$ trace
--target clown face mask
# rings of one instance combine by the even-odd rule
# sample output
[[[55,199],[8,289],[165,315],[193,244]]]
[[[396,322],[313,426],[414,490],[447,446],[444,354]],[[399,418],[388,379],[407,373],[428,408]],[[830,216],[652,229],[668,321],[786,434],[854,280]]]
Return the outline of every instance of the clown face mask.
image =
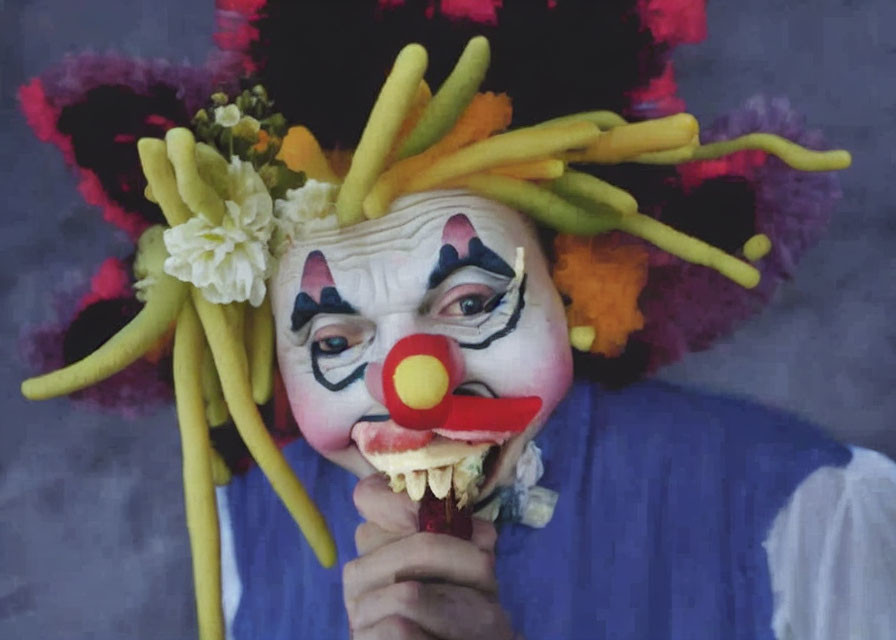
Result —
[[[573,376],[564,310],[533,230],[518,213],[502,205],[464,192],[441,191],[414,195],[397,200],[387,216],[344,229],[319,233],[294,242],[282,258],[272,288],[280,369],[296,420],[310,445],[327,458],[362,477],[375,469],[388,473],[394,490],[406,489],[411,497],[419,500],[428,485],[437,497],[444,497],[452,483],[460,503],[484,496],[509,476],[521,452],[565,394]],[[470,427],[437,423],[407,428],[408,422],[390,413],[389,389],[384,388],[383,372],[397,343],[417,340],[434,341],[443,349],[444,375],[426,383],[414,371],[426,372],[426,356],[415,356],[423,368],[404,373],[408,383],[423,395],[446,393],[458,402],[485,398],[537,400],[532,411],[511,429],[496,412],[495,426],[473,407],[480,426]]]

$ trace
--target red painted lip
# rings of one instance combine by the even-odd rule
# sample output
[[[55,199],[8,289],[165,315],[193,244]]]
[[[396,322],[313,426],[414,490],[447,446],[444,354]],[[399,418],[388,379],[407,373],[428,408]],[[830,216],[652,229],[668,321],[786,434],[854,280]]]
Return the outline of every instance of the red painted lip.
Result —
[[[477,443],[501,444],[510,437],[525,431],[542,407],[542,400],[537,397],[511,398],[495,398],[472,396],[452,396],[451,410],[442,425],[427,430],[407,428],[392,419],[360,420],[353,427],[351,436],[363,453],[399,453],[423,448],[435,438],[442,438]]]
[[[351,433],[351,437],[355,442],[362,453],[382,454],[387,453],[399,453],[423,448],[435,437],[435,433],[431,431],[424,431],[404,428],[392,420],[380,421],[366,421],[362,419],[355,424]]]

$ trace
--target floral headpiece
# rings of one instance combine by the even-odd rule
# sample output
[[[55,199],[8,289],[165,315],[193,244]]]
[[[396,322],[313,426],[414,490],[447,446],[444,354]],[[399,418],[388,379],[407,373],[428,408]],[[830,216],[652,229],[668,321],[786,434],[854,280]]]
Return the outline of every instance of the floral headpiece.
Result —
[[[512,109],[508,95],[478,92],[491,58],[487,39],[472,38],[454,68],[434,95],[423,79],[428,56],[422,45],[410,44],[399,53],[353,153],[323,149],[307,127],[289,125],[259,84],[232,98],[220,91],[192,120],[192,127],[170,127],[163,138],[143,137],[137,144],[148,200],[158,205],[168,226],[150,226],[139,236],[134,285],[144,306],[130,322],[97,350],[67,367],[23,382],[22,391],[27,398],[40,399],[76,392],[120,371],[163,343],[174,323],[174,383],[184,451],[185,487],[202,637],[222,637],[218,527],[213,484],[227,482],[229,471],[211,445],[208,429],[232,419],[245,445],[299,525],[323,565],[335,563],[335,546],[322,518],[266,428],[258,408],[270,401],[276,382],[271,309],[266,285],[276,258],[294,239],[321,229],[350,225],[387,214],[393,200],[404,194],[441,189],[466,189],[530,215],[538,224],[556,231],[554,281],[567,299],[571,343],[579,350],[614,357],[623,352],[632,334],[644,328],[643,297],[653,256],[644,241],[679,259],[713,270],[747,289],[758,286],[761,274],[753,264],[772,249],[768,235],[757,232],[728,252],[646,214],[631,192],[587,172],[595,165],[634,164],[660,166],[713,160],[744,151],[775,155],[792,168],[804,171],[828,171],[848,167],[851,159],[846,151],[814,151],[772,134],[754,133],[701,145],[696,119],[683,113],[631,123],[610,111],[582,112],[510,130]]]
[[[214,121],[203,109],[193,121],[199,135],[223,156],[182,129],[170,130],[164,146],[153,140],[140,141],[141,158],[150,183],[149,194],[177,189],[190,214],[183,211],[175,193],[164,194],[173,227],[164,234],[171,257],[166,261],[166,272],[201,289],[209,302],[262,304],[272,259],[291,239],[314,230],[352,224],[384,215],[396,196],[437,189],[464,188],[527,213],[539,223],[565,235],[589,237],[618,230],[647,241],[681,259],[712,268],[745,288],[758,285],[760,272],[746,261],[760,260],[772,247],[766,234],[753,234],[740,249],[746,262],[640,212],[631,193],[569,165],[637,163],[659,165],[711,160],[749,149],[775,154],[790,166],[803,171],[828,171],[848,167],[851,159],[845,150],[814,152],[773,134],[758,133],[700,146],[697,120],[685,113],[631,124],[615,113],[602,111],[574,114],[509,132],[512,105],[506,94],[476,93],[489,65],[489,46],[485,37],[472,39],[449,77],[434,97],[423,78],[428,54],[419,44],[403,48],[382,90],[345,175],[335,171],[310,131],[303,126],[286,129],[283,117],[277,113],[259,121],[270,105],[260,85],[228,105],[225,95],[215,94]],[[638,320],[619,323],[614,331],[600,324],[606,313],[588,313],[593,301],[580,294],[571,296],[570,317],[573,345],[582,350],[618,356],[631,331],[641,328]],[[556,244],[561,263],[556,272],[557,285],[568,294],[589,271],[580,263],[593,245],[561,237]],[[612,262],[622,265],[621,272],[646,271],[644,254],[616,248]],[[635,286],[623,304],[629,310],[641,288]],[[166,174],[169,159],[177,181]]]

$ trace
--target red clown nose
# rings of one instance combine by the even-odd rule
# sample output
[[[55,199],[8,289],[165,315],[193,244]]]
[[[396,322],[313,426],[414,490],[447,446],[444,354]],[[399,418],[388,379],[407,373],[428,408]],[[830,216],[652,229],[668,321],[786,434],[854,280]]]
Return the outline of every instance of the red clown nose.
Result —
[[[393,420],[402,427],[420,430],[441,429],[458,432],[482,432],[519,433],[525,429],[541,408],[542,402],[538,396],[515,398],[493,398],[453,395],[454,390],[463,382],[464,370],[460,349],[455,341],[440,335],[415,334],[399,340],[386,357],[383,367],[383,390],[386,406]]]

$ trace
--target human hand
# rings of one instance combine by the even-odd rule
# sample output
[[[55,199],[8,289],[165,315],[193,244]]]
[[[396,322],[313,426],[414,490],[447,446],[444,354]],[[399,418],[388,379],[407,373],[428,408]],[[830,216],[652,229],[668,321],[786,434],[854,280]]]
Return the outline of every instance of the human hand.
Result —
[[[497,535],[493,524],[473,518],[473,538],[468,541],[446,535],[417,532],[417,505],[404,493],[394,493],[380,474],[374,474],[359,481],[354,492],[354,502],[365,521],[356,529],[355,538],[359,558],[347,563],[343,572],[343,591],[353,640],[392,639],[479,639],[510,640],[514,635],[508,618],[497,598],[497,583],[494,572],[494,547]]]

